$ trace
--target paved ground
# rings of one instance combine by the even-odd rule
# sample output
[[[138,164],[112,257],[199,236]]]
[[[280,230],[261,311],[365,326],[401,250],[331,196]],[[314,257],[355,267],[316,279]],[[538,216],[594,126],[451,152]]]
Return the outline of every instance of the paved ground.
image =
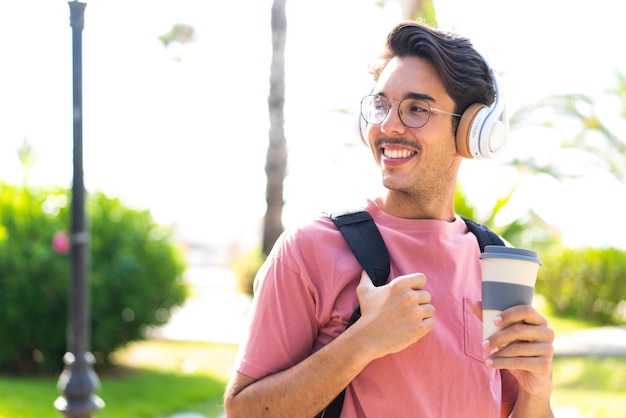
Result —
[[[245,317],[250,301],[250,297],[237,292],[235,277],[231,271],[224,267],[194,267],[189,269],[186,274],[186,278],[193,286],[193,291],[183,307],[173,312],[171,319],[167,325],[153,332],[153,337],[183,341],[202,341],[237,344],[241,340],[245,325]]]
[[[604,327],[578,331],[574,333],[565,335],[557,335],[554,344],[556,357],[575,356],[596,356],[601,357],[622,356],[626,356],[626,325],[619,327]]]
[[[188,270],[186,278],[192,284],[195,291],[182,308],[174,312],[170,321],[166,326],[153,332],[153,336],[159,338],[188,341],[204,341],[237,344],[243,335],[245,324],[245,315],[250,302],[250,298],[237,292],[234,274],[225,268],[213,267],[194,267]],[[602,356],[626,356],[626,327],[605,327],[581,331],[567,335],[557,335],[555,342],[555,356],[579,356],[583,355]],[[575,408],[564,408],[554,412],[557,418],[576,418],[581,417]],[[168,418],[207,418],[199,414],[190,412],[178,414]]]

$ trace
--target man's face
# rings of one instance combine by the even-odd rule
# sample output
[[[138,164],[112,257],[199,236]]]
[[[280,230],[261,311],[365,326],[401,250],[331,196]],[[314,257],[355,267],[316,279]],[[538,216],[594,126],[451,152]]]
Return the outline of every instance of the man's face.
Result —
[[[432,107],[449,112],[454,111],[454,102],[448,95],[438,74],[428,60],[415,57],[396,57],[391,60],[383,71],[374,89],[373,94],[382,95],[392,102],[388,115],[380,124],[369,124],[367,130],[368,144],[381,171],[384,186],[389,190],[412,194],[416,193],[423,197],[449,190],[450,182],[455,182],[461,158],[457,153],[451,119],[453,116],[432,111],[429,121],[420,128],[409,128],[401,120],[398,113],[399,102],[406,97],[420,97],[429,102]]]

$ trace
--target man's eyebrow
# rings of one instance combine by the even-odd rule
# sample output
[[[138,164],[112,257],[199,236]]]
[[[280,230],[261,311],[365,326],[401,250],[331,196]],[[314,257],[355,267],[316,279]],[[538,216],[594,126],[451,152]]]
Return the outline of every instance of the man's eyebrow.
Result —
[[[408,92],[410,93],[405,94],[404,98],[414,99],[419,100],[423,100],[432,102],[436,102],[434,98],[426,94],[422,93]]]
[[[427,94],[421,93],[411,92],[407,92],[402,99],[406,99],[423,100],[431,102],[436,102],[436,100],[432,97]],[[372,93],[387,98],[389,97],[383,92],[379,92],[377,93]]]

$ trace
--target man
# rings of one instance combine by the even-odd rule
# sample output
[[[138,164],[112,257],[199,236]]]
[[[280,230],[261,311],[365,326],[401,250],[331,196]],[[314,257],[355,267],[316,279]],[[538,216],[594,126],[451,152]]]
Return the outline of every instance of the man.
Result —
[[[321,217],[308,224],[287,230],[258,274],[247,339],[243,341],[233,376],[224,395],[227,417],[313,417],[321,411],[347,386],[341,417],[552,417],[550,406],[553,333],[542,316],[530,306],[518,306],[505,310],[494,322],[504,328],[482,342],[480,311],[481,275],[477,240],[454,210],[454,191],[461,160],[455,139],[462,114],[474,103],[492,104],[495,92],[490,70],[468,40],[412,22],[402,22],[391,31],[382,60],[372,68],[375,84],[371,95],[363,99],[361,110],[366,141],[380,170],[385,193],[366,204],[388,247],[392,266],[388,284],[375,288],[352,254],[342,236],[328,217]],[[361,305],[362,317],[346,330],[345,326],[356,304]]]

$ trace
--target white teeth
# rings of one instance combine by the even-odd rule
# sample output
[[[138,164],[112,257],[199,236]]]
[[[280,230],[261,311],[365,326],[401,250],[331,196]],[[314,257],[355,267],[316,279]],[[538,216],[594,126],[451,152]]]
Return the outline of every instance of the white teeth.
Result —
[[[407,158],[411,156],[414,152],[415,151],[407,150],[392,150],[385,148],[384,151],[384,155],[389,158],[396,159],[403,158]]]

